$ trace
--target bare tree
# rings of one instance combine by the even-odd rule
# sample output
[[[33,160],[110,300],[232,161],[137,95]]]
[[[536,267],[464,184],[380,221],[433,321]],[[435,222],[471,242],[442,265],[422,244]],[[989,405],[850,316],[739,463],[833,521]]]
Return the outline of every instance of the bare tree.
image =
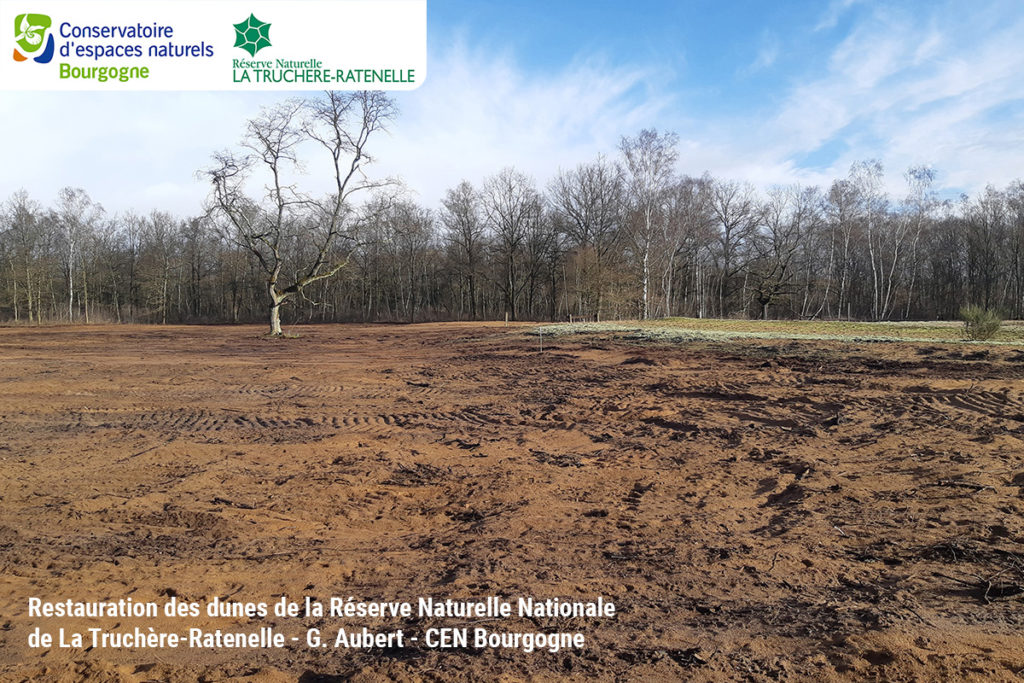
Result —
[[[390,203],[383,218],[388,230],[391,250],[392,280],[395,299],[395,312],[409,322],[414,322],[421,288],[419,280],[424,272],[424,263],[434,238],[434,220],[430,210],[423,208],[408,200],[403,200]]]
[[[857,212],[857,189],[849,179],[838,179],[832,183],[826,202],[825,209],[829,225],[829,256],[826,273],[826,288],[822,303],[817,314],[830,312],[829,297],[837,267],[839,275],[836,315],[841,317],[845,308],[849,311],[848,302],[853,238]]]
[[[140,280],[148,305],[158,313],[158,321],[162,324],[167,324],[170,305],[170,291],[173,273],[181,250],[177,238],[178,221],[167,212],[153,211],[143,223],[142,235],[146,248],[140,259]]]
[[[1010,274],[1010,304],[1008,308],[1011,315],[1016,318],[1024,317],[1024,182],[1017,180],[1006,190],[1008,217],[1010,222],[1009,261],[1007,268]]]
[[[0,319],[32,322],[105,319],[158,322],[249,321],[271,318],[271,333],[279,333],[286,302],[295,321],[412,320],[502,316],[556,316],[572,312],[601,318],[684,314],[752,317],[953,318],[964,304],[979,304],[1018,317],[1024,314],[1024,185],[1019,181],[953,201],[935,202],[932,170],[912,167],[905,176],[910,189],[897,201],[888,201],[879,162],[858,163],[823,196],[811,187],[759,193],[749,184],[674,174],[675,136],[648,130],[622,141],[619,163],[599,157],[556,175],[543,198],[530,178],[509,168],[475,186],[465,181],[447,192],[436,214],[389,187],[365,202],[353,193],[387,184],[366,179],[367,144],[394,114],[389,100],[375,94],[328,95],[312,101],[292,100],[265,111],[248,125],[243,146],[216,156],[217,165],[202,175],[213,184],[208,214],[197,220],[158,212],[141,217],[129,213],[109,221],[82,190],[65,189],[47,209],[18,192],[0,207]],[[320,196],[292,174],[320,158],[334,186]]]
[[[523,271],[525,294],[525,310],[535,319],[538,314],[538,303],[541,298],[543,289],[547,286],[549,296],[545,313],[553,319],[555,315],[557,292],[556,276],[557,268],[553,267],[561,255],[559,231],[551,213],[545,210],[538,197],[535,217],[529,221],[523,245]]]
[[[650,319],[650,282],[652,250],[657,233],[656,223],[662,216],[667,190],[673,181],[678,154],[676,150],[678,135],[670,132],[660,133],[652,129],[644,129],[635,137],[623,137],[620,144],[627,173],[627,186],[630,198],[638,217],[633,223],[631,235],[641,261],[642,299],[642,318]]]
[[[605,268],[610,252],[617,244],[623,219],[625,195],[622,170],[599,155],[595,161],[579,165],[573,170],[559,173],[550,185],[549,192],[551,205],[562,218],[568,234],[577,251],[577,314],[584,315],[584,298],[592,298],[593,311],[597,320],[601,320],[605,281]],[[586,280],[589,273],[588,263],[591,252],[594,260],[593,285],[585,287],[581,279]],[[593,297],[584,297],[584,289],[592,289]]]
[[[102,206],[95,204],[83,189],[66,187],[59,191],[55,220],[60,227],[61,241],[61,254],[64,267],[67,292],[67,309],[68,321],[74,321],[75,305],[75,273],[79,263],[79,254],[83,242],[95,228],[103,213]]]
[[[816,187],[808,188],[794,186],[772,189],[763,210],[761,228],[750,237],[753,255],[750,269],[754,279],[754,291],[763,319],[768,319],[768,307],[790,291],[796,274],[796,258],[803,243],[820,227],[822,220],[820,191]]]
[[[672,315],[672,302],[675,291],[676,274],[681,259],[691,266],[696,266],[700,253],[713,239],[713,220],[710,207],[710,193],[712,181],[709,175],[698,178],[684,176],[670,187],[667,196],[665,219],[661,222],[662,270],[662,289],[664,297],[664,315]]]
[[[910,278],[908,283],[904,318],[909,317],[915,294],[915,288],[918,282],[920,266],[919,251],[920,244],[927,220],[937,203],[932,188],[936,175],[934,170],[926,166],[910,167],[904,175],[909,190],[907,198],[903,202],[911,233],[911,241],[909,259]]]
[[[1006,262],[1000,257],[1008,251],[1009,233],[1009,216],[1006,194],[989,185],[975,201],[964,201],[965,236],[967,281],[972,284],[967,294],[969,302],[989,308],[997,307],[999,301],[1004,299],[1000,289],[1006,282],[1005,271]]]
[[[718,263],[718,286],[717,290],[718,314],[724,317],[728,315],[734,279],[743,271],[743,264],[740,258],[740,251],[757,227],[761,218],[761,208],[754,190],[750,185],[733,182],[717,181],[713,183],[710,195],[711,210],[718,230],[718,248],[716,256]]]
[[[527,284],[523,264],[525,243],[536,222],[541,221],[541,199],[530,178],[512,168],[507,168],[485,181],[483,189],[483,207],[488,226],[494,235],[495,256],[501,265],[496,282],[502,292],[507,312],[513,320],[518,319],[520,295]]]
[[[484,240],[484,229],[480,196],[468,181],[463,181],[456,187],[448,190],[442,201],[440,219],[446,230],[445,238],[459,278],[466,288],[469,301],[470,317],[475,319],[477,315],[477,282],[482,264]]]
[[[3,237],[6,243],[12,293],[12,305],[15,322],[19,320],[21,295],[25,295],[26,315],[29,322],[38,321],[40,301],[40,289],[38,269],[43,241],[41,219],[43,212],[42,207],[30,198],[27,192],[20,190],[13,194],[3,207],[4,223]]]
[[[883,168],[878,159],[856,162],[851,166],[850,181],[857,191],[860,213],[865,229],[872,283],[871,318],[877,320],[883,318],[883,301],[886,272],[883,253],[884,234],[883,229],[887,200],[882,188]],[[894,259],[898,257],[898,245]]]
[[[333,277],[347,264],[351,244],[345,244],[350,212],[349,199],[354,193],[386,184],[366,179],[363,168],[374,160],[367,152],[368,139],[386,126],[396,113],[393,101],[383,93],[364,91],[352,93],[328,92],[318,99],[289,101],[265,110],[260,116],[250,121],[242,145],[247,154],[225,152],[215,155],[215,166],[206,172],[212,184],[212,211],[227,220],[235,241],[254,255],[266,277],[266,290],[269,301],[270,336],[281,336],[280,306],[294,296],[303,296],[308,285]],[[298,147],[305,142],[315,142],[329,154],[334,188],[325,198],[316,199],[285,181],[285,174],[299,167]],[[243,186],[257,166],[269,176],[262,199],[249,198]],[[300,241],[309,258],[297,258],[288,249]]]

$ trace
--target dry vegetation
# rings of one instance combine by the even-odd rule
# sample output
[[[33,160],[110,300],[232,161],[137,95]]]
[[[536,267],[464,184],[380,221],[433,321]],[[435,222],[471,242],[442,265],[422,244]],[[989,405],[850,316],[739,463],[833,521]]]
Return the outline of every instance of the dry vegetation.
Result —
[[[619,334],[635,339],[671,340],[702,340],[757,339],[831,341],[854,343],[878,341],[883,342],[958,343],[970,340],[970,332],[962,322],[944,321],[872,322],[823,321],[815,320],[772,320],[669,318],[650,321],[618,321],[598,323],[579,323],[544,325],[533,330],[532,334]],[[1024,345],[1024,321],[1011,321],[1002,324],[985,342],[1009,345]]]
[[[1024,357],[1018,325],[1003,331],[1019,344],[953,344],[958,327],[894,325],[882,335],[843,326],[780,323],[771,332],[944,338],[936,343],[739,338],[665,342],[605,331],[539,339],[531,325],[307,326],[297,339],[265,340],[259,327],[0,328],[0,680],[148,681],[500,680],[1019,680],[1024,664],[1022,551],[1024,547]],[[609,596],[620,606],[616,618],[581,625],[590,646],[581,655],[426,651],[313,654],[303,648],[274,653],[25,650],[27,596],[164,600],[168,596],[261,599],[282,593],[376,598],[486,595]],[[737,333],[761,330],[739,321],[714,325]],[[688,320],[669,324],[693,330],[711,324]]]

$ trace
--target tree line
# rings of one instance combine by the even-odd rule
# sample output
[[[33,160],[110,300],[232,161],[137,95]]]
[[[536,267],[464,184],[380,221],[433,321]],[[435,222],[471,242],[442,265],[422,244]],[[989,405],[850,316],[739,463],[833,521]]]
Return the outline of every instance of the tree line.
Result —
[[[422,206],[396,180],[369,180],[371,139],[395,118],[393,102],[381,93],[327,94],[272,106],[250,121],[240,148],[214,154],[212,166],[198,174],[210,185],[210,200],[201,215],[183,218],[166,212],[109,214],[81,188],[63,188],[48,207],[20,190],[0,204],[0,320],[17,321],[196,323],[267,321],[269,308],[272,333],[284,322],[471,320],[475,319],[592,320],[673,316],[882,320],[955,318],[963,305],[978,305],[1017,319],[1024,315],[1024,182],[942,202],[935,197],[935,171],[921,166],[905,171],[905,191],[894,197],[886,191],[879,161],[860,161],[827,188],[792,185],[759,190],[744,182],[681,173],[677,136],[650,129],[623,138],[614,157],[600,156],[559,172],[542,184],[513,167],[447,189],[438,206]],[[331,190],[319,197],[303,190],[294,172],[309,145],[331,162]]]

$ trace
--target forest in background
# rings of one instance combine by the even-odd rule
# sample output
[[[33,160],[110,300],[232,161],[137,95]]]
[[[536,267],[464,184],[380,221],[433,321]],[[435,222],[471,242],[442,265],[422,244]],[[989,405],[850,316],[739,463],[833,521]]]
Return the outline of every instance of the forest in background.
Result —
[[[319,260],[337,265],[332,275],[315,281],[281,306],[284,323],[351,321],[419,321],[489,319],[547,320],[652,318],[665,316],[885,320],[955,318],[968,303],[996,310],[1006,317],[1024,318],[1024,182],[939,202],[934,191],[935,171],[921,166],[905,171],[906,192],[892,197],[883,189],[883,168],[877,160],[859,162],[827,188],[792,185],[759,190],[749,184],[714,177],[679,174],[678,138],[672,133],[645,130],[623,138],[616,157],[597,157],[540,182],[510,167],[449,189],[438,206],[422,206],[397,182],[365,183],[357,200],[335,196],[334,239]],[[65,188],[46,206],[22,189],[0,203],[0,320],[29,323],[52,322],[223,323],[261,322],[267,319],[267,274],[229,220],[213,206],[200,216],[183,217],[164,212],[109,214],[81,188]],[[268,186],[263,198],[248,199],[238,214],[257,223],[277,206],[278,233],[273,246],[283,272],[297,278],[317,253],[318,215],[305,195]],[[279,150],[275,162],[294,162],[291,148]],[[280,112],[261,121],[281,126]],[[295,145],[305,124],[294,123]]]

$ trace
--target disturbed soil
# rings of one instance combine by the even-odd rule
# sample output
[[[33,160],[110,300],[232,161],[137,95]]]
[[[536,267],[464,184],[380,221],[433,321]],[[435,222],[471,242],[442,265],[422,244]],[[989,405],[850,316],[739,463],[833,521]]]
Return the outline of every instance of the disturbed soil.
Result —
[[[422,326],[305,326],[297,339],[266,340],[255,327],[75,327],[0,328],[0,679],[72,681],[591,680],[1022,680],[1024,658],[1024,352],[1011,347],[758,341],[656,345],[602,335],[537,339],[525,326],[432,324]],[[585,650],[525,654],[514,650],[214,650],[27,649],[27,636],[41,621],[27,616],[27,598],[91,600],[273,600],[282,595],[416,600],[494,595],[613,599],[619,611],[613,618],[510,622],[502,628],[577,630],[587,635]],[[338,625],[314,616],[285,622],[272,616],[260,621],[195,619],[198,626],[294,630]],[[365,621],[374,629],[402,627],[392,620]],[[69,619],[61,625],[84,628],[93,622]],[[418,620],[403,626],[420,631],[431,623]]]

